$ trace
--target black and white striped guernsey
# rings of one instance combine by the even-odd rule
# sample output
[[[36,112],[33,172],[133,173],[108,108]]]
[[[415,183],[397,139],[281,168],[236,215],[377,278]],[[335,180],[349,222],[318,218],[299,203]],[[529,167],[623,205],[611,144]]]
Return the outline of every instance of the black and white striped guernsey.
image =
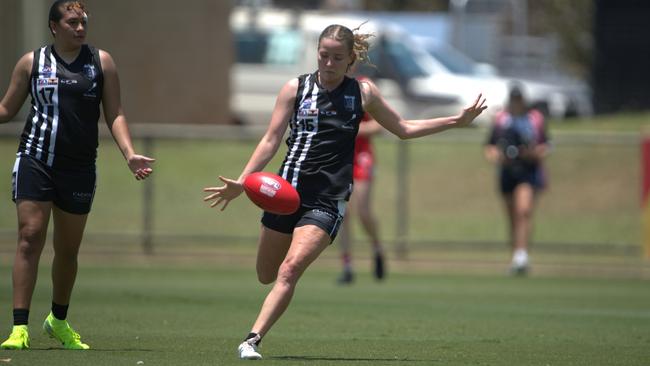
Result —
[[[294,113],[290,121],[290,134],[286,141],[288,148],[287,154],[278,173],[296,188],[304,202],[320,197],[338,200],[348,199],[352,189],[353,156],[355,139],[363,113],[359,84],[355,79],[346,77],[336,89],[329,92],[318,83],[317,73],[298,76],[299,84],[294,109]]]
[[[84,169],[94,166],[97,154],[98,138],[98,123],[103,86],[103,76],[98,49],[87,45],[82,46],[79,55],[71,64],[67,64],[50,45],[35,50],[30,80],[31,109],[22,134],[18,151],[18,155],[22,156],[26,155],[37,159],[54,168],[73,169]]]

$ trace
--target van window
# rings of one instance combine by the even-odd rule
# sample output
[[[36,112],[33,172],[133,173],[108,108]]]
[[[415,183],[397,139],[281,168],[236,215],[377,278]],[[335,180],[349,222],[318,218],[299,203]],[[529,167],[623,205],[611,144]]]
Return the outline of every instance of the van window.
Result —
[[[396,68],[401,77],[407,80],[413,78],[422,77],[427,75],[426,71],[422,69],[416,60],[416,55],[407,47],[402,43],[389,39],[385,39],[384,46],[386,55],[390,58],[391,62]]]
[[[251,30],[245,31],[235,32],[236,59],[237,63],[258,64],[283,65],[297,64],[303,44],[299,31],[289,30],[279,30],[267,32]]]
[[[438,60],[453,73],[467,75],[471,75],[475,73],[476,67],[473,61],[453,48],[440,45],[428,47],[427,50],[432,56]]]

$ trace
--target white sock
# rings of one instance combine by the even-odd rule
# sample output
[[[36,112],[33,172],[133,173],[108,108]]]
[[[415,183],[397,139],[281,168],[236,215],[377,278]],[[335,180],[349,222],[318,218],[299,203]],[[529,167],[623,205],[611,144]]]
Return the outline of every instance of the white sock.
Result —
[[[512,261],[512,265],[515,267],[526,267],[528,264],[529,259],[528,258],[528,254],[526,250],[524,249],[516,249],[513,254]]]

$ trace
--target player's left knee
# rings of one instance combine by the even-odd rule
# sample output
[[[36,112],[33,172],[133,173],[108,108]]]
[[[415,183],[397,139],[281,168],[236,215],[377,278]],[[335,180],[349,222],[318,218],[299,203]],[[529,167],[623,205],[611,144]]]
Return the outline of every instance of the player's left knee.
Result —
[[[294,261],[288,260],[283,263],[280,267],[278,274],[278,281],[284,282],[288,284],[294,285],[298,280],[301,272],[302,274],[302,269],[298,263]]]

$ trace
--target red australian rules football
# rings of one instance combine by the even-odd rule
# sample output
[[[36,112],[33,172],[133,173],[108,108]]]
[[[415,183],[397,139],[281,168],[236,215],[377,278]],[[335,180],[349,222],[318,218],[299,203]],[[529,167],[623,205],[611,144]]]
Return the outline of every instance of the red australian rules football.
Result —
[[[248,198],[255,204],[262,209],[268,212],[280,215],[287,215],[296,212],[300,205],[300,198],[298,193],[290,183],[278,175],[266,172],[257,172],[249,175],[244,179],[243,187]]]

